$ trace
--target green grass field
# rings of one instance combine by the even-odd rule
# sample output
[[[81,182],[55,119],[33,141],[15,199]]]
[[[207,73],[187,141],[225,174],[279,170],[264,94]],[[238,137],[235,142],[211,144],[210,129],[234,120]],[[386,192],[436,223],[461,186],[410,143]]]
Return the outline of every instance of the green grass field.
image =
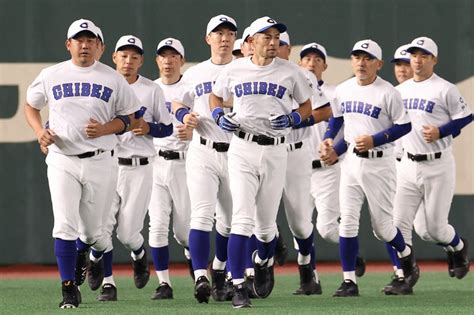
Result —
[[[174,300],[154,301],[149,298],[157,285],[156,277],[152,278],[148,285],[143,289],[139,290],[134,287],[132,278],[116,277],[119,302],[96,302],[97,291],[93,292],[86,285],[82,286],[83,303],[77,310],[61,310],[57,307],[60,300],[60,286],[58,280],[48,279],[20,280],[16,279],[0,280],[0,314],[50,314],[56,312],[67,312],[87,314],[208,314],[244,312],[255,314],[404,314],[474,314],[474,282],[471,274],[462,280],[449,278],[445,272],[424,272],[416,286],[414,296],[385,296],[380,290],[389,280],[389,273],[369,273],[359,280],[360,298],[333,298],[332,293],[340,285],[341,273],[325,273],[321,275],[323,294],[319,296],[293,296],[292,294],[298,283],[297,275],[277,275],[274,291],[269,298],[252,300],[253,308],[242,310],[233,310],[230,302],[218,303],[212,301],[208,304],[198,304],[193,296],[193,285],[189,276],[173,277]]]

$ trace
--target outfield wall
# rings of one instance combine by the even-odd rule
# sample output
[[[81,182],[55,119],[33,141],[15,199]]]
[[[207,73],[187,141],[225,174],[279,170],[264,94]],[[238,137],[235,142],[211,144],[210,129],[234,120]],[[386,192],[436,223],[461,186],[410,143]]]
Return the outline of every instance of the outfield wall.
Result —
[[[96,22],[102,29],[107,47],[102,61],[111,65],[111,55],[117,39],[123,34],[133,34],[141,38],[145,47],[145,62],[142,74],[154,80],[158,75],[154,60],[156,44],[162,39],[169,36],[179,38],[185,46],[188,65],[207,59],[210,53],[203,39],[207,22],[211,16],[223,13],[233,16],[237,21],[241,30],[257,17],[267,15],[287,24],[293,47],[292,59],[296,61],[301,45],[315,41],[326,46],[329,55],[326,81],[337,84],[351,75],[348,56],[354,42],[366,38],[374,39],[381,45],[386,63],[381,72],[381,77],[394,82],[390,61],[395,48],[418,36],[425,35],[433,38],[439,45],[439,63],[436,69],[437,73],[457,85],[469,104],[474,110],[474,77],[473,73],[474,35],[472,19],[474,6],[472,0],[422,0],[418,1],[398,0],[304,0],[282,1],[250,0],[221,1],[217,0],[198,1],[184,0],[79,0],[75,1],[55,0],[0,0],[0,27],[2,31],[0,55],[0,179],[0,264],[25,263],[53,263],[54,259],[51,235],[52,213],[46,177],[46,167],[33,134],[25,122],[22,110],[27,86],[42,68],[68,58],[64,43],[69,23],[79,18],[87,18]],[[471,124],[456,140],[455,151],[457,166],[457,185],[450,220],[473,244],[474,234],[471,225],[474,221],[474,170],[471,165],[474,160],[474,128]],[[361,230],[361,253],[369,259],[382,260],[386,257],[383,244],[374,240],[365,208]],[[435,245],[417,242],[417,255],[422,259],[442,259],[445,255]],[[338,258],[337,247],[317,239],[318,256],[322,260],[333,260]],[[172,241],[171,258],[176,261],[184,259],[181,250]],[[128,254],[117,245],[116,261],[128,261]],[[283,235],[288,239],[290,235],[282,212],[279,219]]]

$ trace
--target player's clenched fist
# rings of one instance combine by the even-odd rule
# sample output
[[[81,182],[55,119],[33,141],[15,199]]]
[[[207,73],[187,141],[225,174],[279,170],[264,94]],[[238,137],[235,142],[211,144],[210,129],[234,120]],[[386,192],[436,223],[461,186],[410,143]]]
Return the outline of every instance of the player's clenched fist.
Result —
[[[92,118],[90,118],[89,122],[90,123],[86,125],[85,130],[86,134],[88,138],[96,138],[101,136],[105,134],[105,129],[104,125]]]
[[[138,119],[137,119],[132,129],[132,132],[135,134],[133,135],[140,136],[147,135],[150,131],[150,127],[148,123],[142,118]]]
[[[38,138],[38,141],[41,147],[46,147],[54,143],[55,141],[55,133],[50,129],[44,129],[42,133]]]
[[[423,125],[422,136],[423,134],[423,139],[428,143],[432,143],[440,138],[440,135],[439,128],[435,126],[431,125]]]
[[[195,112],[192,112],[184,116],[183,121],[183,122],[188,129],[193,129],[197,127],[199,123],[199,114]]]
[[[355,147],[359,152],[363,152],[368,151],[368,150],[373,148],[374,146],[373,137],[370,135],[362,135],[355,138]]]
[[[192,139],[192,129],[188,129],[185,125],[178,125],[177,127],[176,125],[177,133],[177,138],[182,141],[188,141]]]

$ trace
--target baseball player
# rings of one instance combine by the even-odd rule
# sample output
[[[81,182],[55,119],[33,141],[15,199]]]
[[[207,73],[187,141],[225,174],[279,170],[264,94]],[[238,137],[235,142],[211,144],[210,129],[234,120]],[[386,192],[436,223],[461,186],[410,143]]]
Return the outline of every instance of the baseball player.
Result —
[[[131,131],[119,136],[119,142],[117,147],[118,165],[118,178],[115,198],[105,225],[105,233],[108,237],[109,242],[105,253],[97,252],[93,245],[90,257],[91,269],[104,268],[104,275],[101,292],[98,297],[98,301],[117,301],[117,291],[112,272],[112,260],[113,255],[112,234],[115,224],[117,237],[126,248],[131,251],[134,274],[134,283],[137,288],[143,288],[149,280],[149,271],[147,255],[144,245],[144,239],[141,233],[150,200],[153,174],[152,158],[156,155],[153,144],[153,137],[165,137],[172,134],[171,116],[165,106],[163,93],[160,87],[150,80],[138,74],[144,60],[143,56],[144,50],[140,39],[132,35],[124,35],[117,41],[113,58],[117,72],[124,76],[142,105],[140,112],[135,118],[140,118]],[[93,290],[102,284],[93,278],[97,272],[88,273],[89,284]]]
[[[243,39],[238,39],[236,40],[235,40],[232,52],[232,55],[237,58],[239,58],[244,57],[244,56],[241,50],[241,46],[243,41],[241,40]]]
[[[96,28],[92,21],[81,19],[71,23],[67,33],[66,47],[71,55],[71,59],[44,69],[28,88],[25,109],[25,116],[38,138],[40,145],[49,149],[46,159],[48,167],[48,179],[52,202],[54,219],[53,237],[55,238],[55,253],[62,282],[63,299],[59,305],[60,308],[76,308],[79,304],[75,281],[76,243],[80,233],[84,235],[83,241],[88,244],[93,244],[98,251],[104,251],[107,246],[107,238],[103,232],[103,224],[102,219],[113,199],[113,195],[107,193],[115,184],[113,176],[109,176],[114,168],[113,150],[117,142],[116,133],[123,133],[129,128],[134,119],[133,115],[139,108],[139,102],[125,80],[109,67],[98,62],[94,58],[99,47]],[[45,129],[41,121],[40,110],[49,104],[49,128]]]
[[[448,218],[455,185],[455,164],[451,149],[453,134],[459,133],[462,128],[472,122],[472,112],[455,85],[441,78],[433,72],[438,60],[438,47],[432,39],[427,37],[420,37],[414,39],[406,50],[411,54],[410,61],[413,72],[413,78],[406,81],[398,86],[403,99],[403,104],[409,115],[413,126],[412,131],[402,139],[402,145],[405,151],[398,167],[396,192],[394,202],[394,220],[396,225],[401,231],[408,244],[412,244],[412,232],[414,219],[417,211],[424,211],[424,221],[421,225],[425,231],[420,231],[420,235],[426,240],[432,241],[444,247],[448,256],[448,270],[451,277],[462,279],[469,271],[470,266],[467,240],[459,236],[456,230],[448,222]],[[423,200],[424,207],[419,207]]]
[[[332,165],[326,165],[320,159],[318,148],[323,140],[324,134],[328,125],[327,121],[323,121],[314,125],[309,134],[312,145],[310,146],[311,150],[310,156],[315,157],[312,161],[312,170],[310,192],[307,196],[312,196],[312,204],[311,209],[314,205],[318,213],[316,223],[316,227],[322,238],[330,242],[339,244],[339,216],[340,218],[339,201],[340,163],[336,163]],[[322,77],[323,73],[327,68],[327,53],[325,47],[317,43],[312,42],[303,46],[300,52],[300,58],[299,65],[310,72],[313,78],[317,80],[316,84],[326,96],[330,100],[334,98],[334,93],[335,87],[324,82]],[[363,258],[358,255],[356,262],[356,276],[361,277],[365,271],[365,262]],[[335,138],[336,143],[343,137],[342,129]],[[314,271],[317,282],[319,277],[316,270]],[[297,290],[296,294],[302,294],[304,290]],[[314,257],[314,249],[312,249],[312,254]]]
[[[99,40],[99,48],[95,57],[95,58],[98,62],[101,58],[105,50],[105,42],[103,34],[101,29],[96,25],[97,36]]]
[[[231,136],[220,129],[214,122],[209,109],[209,96],[212,90],[212,86],[219,73],[233,60],[232,51],[234,42],[236,38],[237,24],[233,18],[221,14],[210,19],[207,26],[205,39],[211,50],[211,58],[187,70],[183,76],[182,80],[187,86],[183,94],[177,97],[172,105],[177,120],[185,124],[187,128],[194,129],[193,138],[189,146],[186,162],[187,182],[191,205],[191,215],[189,239],[189,246],[195,278],[195,286],[194,295],[199,303],[208,302],[211,293],[215,301],[223,301],[227,300],[226,281],[227,244],[230,232],[232,201],[229,185],[229,177],[227,169],[227,153]],[[209,282],[207,270],[210,251],[210,232],[216,220],[216,236],[215,257],[211,266],[212,289]]]
[[[411,247],[407,246],[400,231],[393,224],[392,212],[393,190],[395,183],[395,168],[393,154],[393,141],[408,133],[411,128],[410,120],[401,105],[401,97],[391,84],[376,75],[383,65],[381,47],[373,40],[363,40],[356,43],[352,49],[351,62],[355,77],[338,85],[335,91],[333,114],[321,150],[321,158],[324,162],[328,161],[328,151],[340,153],[347,149],[348,153],[341,168],[340,201],[341,220],[339,230],[340,239],[339,243],[344,280],[335,293],[336,297],[358,296],[359,292],[355,273],[355,266],[358,249],[358,232],[360,212],[365,196],[368,201],[373,230],[378,238],[389,243],[398,251],[405,277],[412,276],[417,267]],[[343,121],[345,125],[344,140],[333,146],[331,142]]]
[[[254,48],[253,56],[236,60],[223,69],[216,81],[209,99],[213,117],[220,128],[228,132],[235,132],[228,151],[230,184],[233,200],[232,228],[229,243],[229,263],[234,285],[234,294],[232,302],[234,308],[250,307],[251,305],[244,282],[245,245],[250,235],[256,234],[258,251],[254,253],[255,282],[254,287],[259,297],[266,298],[271,292],[274,285],[273,267],[276,238],[276,220],[280,198],[284,185],[288,155],[286,137],[291,127],[308,118],[311,113],[311,96],[313,91],[307,79],[296,65],[276,57],[280,39],[280,33],[286,31],[286,26],[267,16],[256,20],[251,24],[249,41]],[[226,115],[222,107],[223,101],[233,98],[234,112]],[[292,112],[293,99],[301,106]]]
[[[150,223],[149,244],[157,276],[159,281],[159,285],[152,296],[152,299],[173,299],[173,291],[169,273],[169,254],[168,241],[170,218],[171,214],[173,218],[173,231],[176,241],[185,248],[184,253],[192,272],[191,258],[188,248],[188,242],[191,206],[186,181],[185,159],[189,143],[192,137],[192,131],[173,118],[174,133],[170,137],[154,139],[155,148],[158,155],[154,160],[153,175],[153,189],[149,209]],[[185,51],[181,42],[174,38],[166,38],[159,42],[156,52],[156,62],[161,76],[155,81],[163,90],[168,111],[171,112],[171,103],[174,98],[179,95],[185,86],[181,78],[181,68],[184,64]]]
[[[300,278],[300,287],[296,293],[309,295],[314,294],[321,294],[322,292],[318,274],[312,267],[315,266],[313,236],[312,212],[313,206],[310,196],[311,176],[311,147],[309,143],[311,128],[308,127],[325,119],[329,119],[331,115],[331,110],[329,102],[321,91],[314,75],[310,72],[304,69],[300,68],[311,84],[313,89],[312,102],[312,114],[309,120],[293,128],[287,136],[288,150],[287,172],[282,197],[288,224],[298,246],[298,255],[297,259]],[[280,42],[277,56],[288,61],[291,51],[291,47],[289,35],[286,31],[280,34]],[[298,108],[298,104],[293,103],[295,109]]]

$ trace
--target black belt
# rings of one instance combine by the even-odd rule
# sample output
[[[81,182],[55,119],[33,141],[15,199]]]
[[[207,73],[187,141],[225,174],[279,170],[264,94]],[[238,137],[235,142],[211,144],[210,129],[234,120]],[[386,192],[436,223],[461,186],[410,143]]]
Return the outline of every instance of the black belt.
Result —
[[[80,154],[76,155],[77,157],[81,159],[88,158],[98,155],[104,152],[106,152],[106,150],[98,149],[100,150],[98,150],[87,152]],[[111,150],[111,156],[115,155],[114,154],[114,150]]]
[[[361,152],[354,148],[353,152],[359,157],[364,158],[381,158],[383,155],[383,151],[375,151],[371,150],[369,151]]]
[[[244,131],[239,131],[235,133],[238,137],[243,139],[247,141],[250,141],[255,142],[260,145],[274,145],[283,144],[285,141],[285,137],[271,137],[264,135],[255,135],[243,132]]]
[[[177,160],[183,158],[184,158],[184,152],[181,153],[181,152],[169,150],[164,150],[166,151],[159,150],[158,155],[162,157],[166,160]]]
[[[312,167],[313,169],[317,169],[329,166],[327,165],[322,163],[321,160],[313,160],[312,163]],[[339,162],[338,161],[337,159],[334,163],[330,165],[334,165]]]
[[[407,153],[408,158],[412,160],[413,161],[418,162],[437,159],[441,158],[442,152],[438,152],[429,154],[412,154],[408,152]]]
[[[200,138],[200,142],[202,145],[206,145],[209,143],[207,142],[212,143],[212,148],[216,150],[218,152],[227,152],[229,148],[229,143],[221,142],[214,142],[201,137]]]
[[[290,151],[298,150],[299,149],[303,146],[303,142],[301,140],[300,142],[294,143],[289,144],[289,147]]]
[[[121,165],[145,165],[149,164],[149,162],[148,158],[120,158],[119,156],[118,161],[118,163]]]

